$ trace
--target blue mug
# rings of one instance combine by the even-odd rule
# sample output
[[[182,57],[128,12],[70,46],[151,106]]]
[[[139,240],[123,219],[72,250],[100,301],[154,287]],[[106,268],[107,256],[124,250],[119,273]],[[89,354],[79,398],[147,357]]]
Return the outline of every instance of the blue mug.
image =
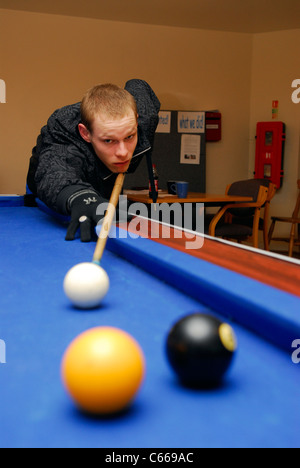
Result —
[[[176,190],[178,198],[187,198],[189,187],[189,183],[184,181],[177,181],[176,184]]]

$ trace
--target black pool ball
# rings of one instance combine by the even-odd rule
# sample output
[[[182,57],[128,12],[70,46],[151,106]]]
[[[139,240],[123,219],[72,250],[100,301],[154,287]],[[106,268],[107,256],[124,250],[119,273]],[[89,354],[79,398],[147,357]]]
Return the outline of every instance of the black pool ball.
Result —
[[[219,319],[209,314],[195,313],[186,316],[181,319],[173,326],[168,335],[166,343],[166,355],[171,367],[175,372],[183,384],[195,387],[207,386],[220,384],[224,375],[228,369],[232,361],[237,345],[233,329],[229,324],[221,322]]]

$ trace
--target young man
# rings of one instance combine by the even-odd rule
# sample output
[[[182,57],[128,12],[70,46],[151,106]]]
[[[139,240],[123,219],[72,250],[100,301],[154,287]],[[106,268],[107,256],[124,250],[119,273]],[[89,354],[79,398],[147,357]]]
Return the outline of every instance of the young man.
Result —
[[[155,132],[158,123],[159,101],[150,86],[143,80],[129,80],[123,89],[111,84],[97,86],[88,91],[81,102],[55,111],[42,129],[32,154],[27,180],[29,190],[55,212],[72,216],[65,240],[73,240],[80,225],[82,242],[90,242],[93,228],[102,218],[96,214],[98,205],[108,202],[118,173],[134,172],[144,156],[152,150]]]

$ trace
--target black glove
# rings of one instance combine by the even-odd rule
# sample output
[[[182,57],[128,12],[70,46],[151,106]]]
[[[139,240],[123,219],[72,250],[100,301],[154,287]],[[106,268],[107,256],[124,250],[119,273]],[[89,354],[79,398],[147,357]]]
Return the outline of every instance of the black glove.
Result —
[[[99,205],[106,201],[100,197],[96,192],[89,190],[85,190],[76,193],[69,198],[68,203],[68,207],[71,213],[71,221],[68,228],[65,240],[70,241],[75,239],[75,234],[80,226],[80,234],[82,242],[90,242],[92,238],[92,234],[96,225],[103,219],[104,215],[99,216],[96,212]]]

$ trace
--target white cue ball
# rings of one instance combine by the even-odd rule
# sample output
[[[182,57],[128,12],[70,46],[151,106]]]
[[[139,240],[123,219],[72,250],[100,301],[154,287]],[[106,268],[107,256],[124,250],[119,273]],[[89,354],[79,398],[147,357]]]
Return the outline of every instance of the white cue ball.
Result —
[[[82,309],[90,309],[99,306],[102,300],[108,292],[109,286],[109,277],[103,268],[93,263],[82,263],[71,268],[65,277],[63,286],[66,295],[75,306]]]

